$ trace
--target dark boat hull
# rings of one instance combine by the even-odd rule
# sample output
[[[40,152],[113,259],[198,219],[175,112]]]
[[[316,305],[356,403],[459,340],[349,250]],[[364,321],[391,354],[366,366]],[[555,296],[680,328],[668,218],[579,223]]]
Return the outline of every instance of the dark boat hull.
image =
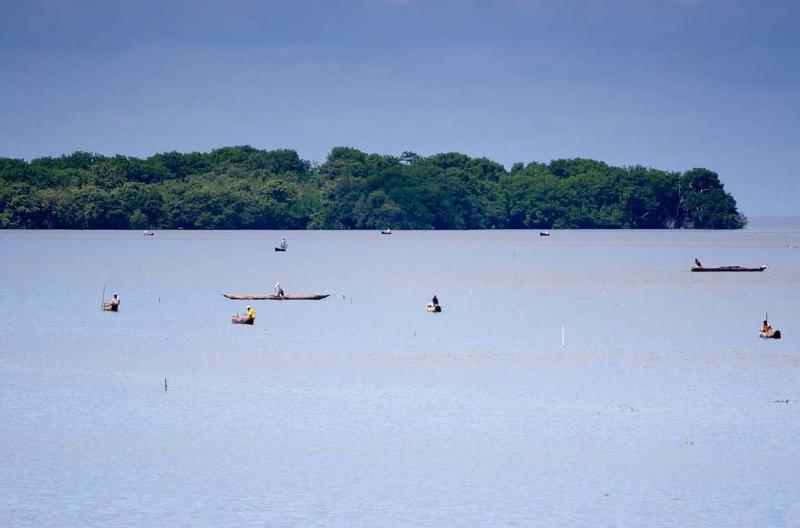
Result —
[[[274,250],[274,251],[279,252],[285,252],[286,250],[286,248],[275,247]]]
[[[766,339],[781,339],[781,331],[779,330],[775,330],[773,331],[768,333],[764,332],[759,332],[759,337]]]
[[[306,295],[286,295],[282,296],[274,295],[262,295],[240,294],[222,294],[225,298],[233,300],[276,300],[280,301],[285,300],[319,300],[324,299],[330,296],[330,294]]]
[[[253,325],[254,323],[254,319],[248,317],[244,317],[235,315],[231,317],[231,322],[234,324],[240,324]]]
[[[762,266],[754,268],[750,268],[738,266],[727,266],[711,268],[693,266],[691,269],[692,272],[762,272],[766,270],[768,266]]]
[[[442,312],[442,310],[441,305],[437,305],[429,304],[426,307],[427,311],[430,312],[434,313],[438,313]]]
[[[119,304],[115,304],[105,303],[102,306],[102,310],[105,311],[118,312],[119,306]]]

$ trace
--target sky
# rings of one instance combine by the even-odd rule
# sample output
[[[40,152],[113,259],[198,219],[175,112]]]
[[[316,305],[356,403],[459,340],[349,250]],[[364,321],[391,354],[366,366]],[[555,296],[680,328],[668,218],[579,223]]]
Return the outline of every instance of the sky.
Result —
[[[599,159],[613,165],[643,165],[678,172],[701,166],[716,171],[746,216],[800,215],[800,176],[796,172],[800,139],[800,1],[688,0],[369,0],[225,1],[0,1],[0,156],[29,159],[81,151],[141,156],[167,151],[204,151],[223,146],[247,144],[263,149],[292,148],[306,159],[323,162],[333,146],[349,146],[381,154],[457,152],[486,157],[505,164],[575,157]]]

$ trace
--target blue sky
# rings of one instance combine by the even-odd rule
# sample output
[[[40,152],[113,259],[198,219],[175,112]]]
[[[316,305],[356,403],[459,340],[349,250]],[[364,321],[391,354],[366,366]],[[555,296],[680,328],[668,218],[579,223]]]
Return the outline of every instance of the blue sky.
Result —
[[[677,171],[702,165],[718,172],[744,212],[751,216],[799,214],[800,182],[796,170],[800,139],[800,1],[635,0],[631,1],[395,0],[248,2],[110,2],[0,2],[0,156],[29,158],[80,151],[145,156],[168,150],[193,151],[244,143],[261,148],[294,148],[305,158],[322,162],[332,146],[344,145],[381,153],[460,151],[506,163],[587,156],[618,165],[639,164]]]

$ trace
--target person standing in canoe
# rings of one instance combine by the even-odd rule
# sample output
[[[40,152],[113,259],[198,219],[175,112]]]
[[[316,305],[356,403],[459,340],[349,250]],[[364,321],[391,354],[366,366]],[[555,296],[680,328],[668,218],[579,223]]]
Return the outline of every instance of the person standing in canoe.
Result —
[[[251,306],[247,306],[246,309],[245,314],[250,320],[254,321],[256,317],[256,313],[255,311]]]
[[[276,282],[275,286],[274,287],[276,294],[280,297],[284,297],[284,291],[280,283],[281,282]]]
[[[700,262],[698,258],[695,258],[694,261],[696,266],[700,268],[703,267],[701,261]]]
[[[435,293],[432,298],[432,299],[431,303],[434,307],[439,305],[439,303],[438,298]]]

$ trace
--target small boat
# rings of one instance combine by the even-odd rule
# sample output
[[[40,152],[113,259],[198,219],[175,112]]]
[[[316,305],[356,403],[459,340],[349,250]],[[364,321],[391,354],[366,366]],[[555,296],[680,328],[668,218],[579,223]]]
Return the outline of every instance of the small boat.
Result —
[[[753,268],[738,266],[707,267],[696,266],[692,266],[691,271],[694,272],[762,272],[769,268],[766,264],[761,266]]]
[[[441,305],[429,303],[426,307],[426,311],[433,313],[438,313],[442,312],[442,308]]]
[[[119,307],[119,303],[115,304],[110,302],[104,302],[102,305],[102,310],[105,311],[118,312]]]
[[[155,233],[154,232],[145,230],[142,234],[144,235],[142,236],[154,236]]]
[[[285,252],[287,248],[285,247],[274,247],[274,251],[279,252]]]
[[[268,295],[242,294],[222,294],[225,298],[233,300],[310,300],[319,300],[324,299],[330,296],[330,294],[300,295],[285,295],[281,296],[272,294]]]
[[[279,245],[279,246],[274,247],[275,252],[285,252],[287,249],[288,245],[285,238],[283,239],[282,239]]]
[[[390,235],[392,234],[392,230],[390,229],[383,229],[381,232],[382,235]]]
[[[759,337],[767,339],[781,339],[781,331],[779,330],[773,330],[770,332],[761,332],[759,333]]]
[[[234,314],[231,318],[231,322],[234,324],[241,324],[254,325],[254,319],[244,315]]]
[[[549,231],[540,231],[539,236],[542,236],[549,237],[550,235]]]

